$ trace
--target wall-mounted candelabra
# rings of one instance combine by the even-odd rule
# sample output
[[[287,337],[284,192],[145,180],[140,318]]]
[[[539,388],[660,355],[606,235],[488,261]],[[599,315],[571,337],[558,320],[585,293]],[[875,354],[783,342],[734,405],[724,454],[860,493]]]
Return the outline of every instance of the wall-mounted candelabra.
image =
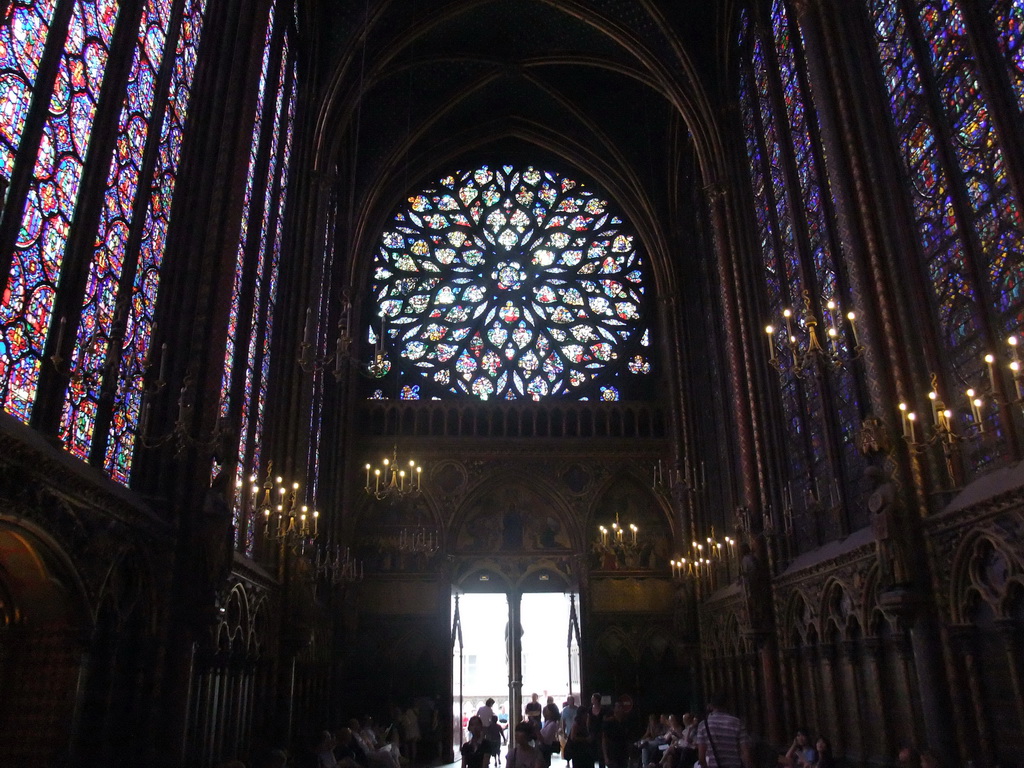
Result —
[[[639,563],[640,544],[638,536],[640,528],[634,523],[622,524],[620,520],[620,514],[616,512],[614,521],[608,526],[602,524],[598,526],[598,535],[594,547],[599,557],[600,568],[613,569],[638,567]]]
[[[397,457],[397,445],[393,450],[391,457],[384,457],[380,465],[376,467],[370,463],[365,464],[365,480],[364,491],[379,500],[390,499],[397,499],[409,494],[419,493],[421,489],[422,471],[422,466],[416,464],[415,460],[409,460],[407,464],[400,464]]]
[[[415,553],[432,554],[437,552],[440,546],[440,537],[438,532],[435,528],[418,525],[410,527],[403,527],[399,535],[398,548],[400,552],[417,554]]]
[[[713,590],[720,583],[730,583],[735,575],[739,574],[737,540],[727,536],[720,539],[716,537],[713,525],[709,535],[691,542],[691,549],[686,557],[680,556],[670,561],[671,576],[676,579],[691,579],[701,583]]]
[[[243,502],[257,519],[263,519],[264,538],[269,541],[277,541],[301,552],[311,545],[319,534],[319,511],[310,504],[302,503],[300,497],[301,484],[297,482],[286,482],[283,477],[273,475],[273,463],[269,462],[263,485],[258,484],[256,474],[249,475],[250,485],[248,493],[244,493],[244,483],[240,480],[235,483]]]
[[[336,382],[341,380],[348,365],[353,364],[365,375],[375,378],[383,378],[392,368],[384,343],[384,316],[381,314],[381,326],[379,334],[374,333],[374,352],[370,361],[362,365],[353,354],[352,317],[352,305],[347,288],[342,294],[336,339],[333,345],[333,352],[321,356],[316,353],[316,330],[317,324],[312,307],[306,309],[304,329],[298,358],[298,362],[303,371],[310,373],[331,370]]]
[[[207,435],[193,434],[190,430],[197,395],[193,375],[187,373],[179,393],[177,403],[178,410],[176,419],[170,431],[162,436],[149,436],[149,429],[153,401],[166,387],[165,373],[167,344],[161,346],[161,358],[158,378],[144,387],[141,401],[138,428],[139,441],[146,448],[152,449],[171,443],[176,446],[176,453],[180,454],[189,449],[212,450],[218,446],[228,432],[225,419],[221,417],[217,419],[213,430]]]
[[[364,575],[363,563],[352,556],[350,548],[336,545],[317,548],[312,560],[312,571],[314,578],[335,586],[344,583],[354,583],[362,580]]]
[[[837,300],[833,298],[825,301],[822,320],[825,327],[824,341],[819,338],[819,321],[813,310],[809,291],[805,290],[803,294],[804,308],[799,311],[788,308],[784,309],[781,326],[769,324],[765,328],[771,364],[782,374],[790,373],[801,378],[813,373],[823,367],[839,368],[860,357],[864,350],[860,344],[856,326],[856,314],[851,311],[843,313]],[[853,343],[851,348],[847,347],[843,337],[847,328]],[[788,350],[791,361],[784,360],[781,350]]]
[[[338,333],[333,353],[321,356],[317,356],[315,338],[316,324],[312,308],[307,308],[304,329],[298,360],[301,369],[308,373],[331,370],[336,382],[343,378],[346,366],[351,360],[352,339],[351,332],[351,303],[347,291],[342,294],[341,306],[337,329]]]

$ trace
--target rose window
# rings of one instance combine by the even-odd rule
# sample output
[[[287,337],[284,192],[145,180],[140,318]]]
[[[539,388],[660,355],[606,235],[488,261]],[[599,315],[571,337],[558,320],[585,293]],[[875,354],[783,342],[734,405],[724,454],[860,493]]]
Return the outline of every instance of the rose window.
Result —
[[[603,198],[581,184],[552,172],[506,166],[494,170],[486,166],[442,179],[436,187],[412,196],[383,234],[374,260],[373,293],[378,315],[369,332],[370,342],[382,344],[391,357],[400,397],[441,397],[465,393],[483,400],[555,397],[618,400],[623,377],[644,377],[650,372],[644,293],[644,265],[633,236]]]

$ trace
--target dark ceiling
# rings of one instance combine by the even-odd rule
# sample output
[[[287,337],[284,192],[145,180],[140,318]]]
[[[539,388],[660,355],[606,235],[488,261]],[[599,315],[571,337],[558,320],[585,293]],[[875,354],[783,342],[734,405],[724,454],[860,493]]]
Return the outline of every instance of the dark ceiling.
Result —
[[[478,162],[529,162],[588,177],[617,200],[649,244],[660,219],[671,218],[680,177],[671,171],[689,162],[701,184],[720,172],[716,118],[732,5],[728,0],[330,0],[308,4],[300,21],[314,31],[309,57],[316,94],[316,165],[325,172],[336,171],[341,197],[348,197],[365,232],[377,228],[407,190]]]

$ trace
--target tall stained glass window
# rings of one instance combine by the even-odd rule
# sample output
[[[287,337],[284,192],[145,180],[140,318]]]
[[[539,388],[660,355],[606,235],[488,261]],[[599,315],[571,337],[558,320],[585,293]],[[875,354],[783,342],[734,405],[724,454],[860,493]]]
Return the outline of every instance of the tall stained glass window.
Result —
[[[251,479],[245,477],[246,467],[258,473],[262,467],[261,446],[271,359],[270,350],[277,293],[282,236],[297,89],[296,69],[291,44],[294,15],[279,10],[274,2],[266,35],[248,169],[241,228],[238,245],[235,277],[229,313],[229,323],[222,389],[222,414],[227,415],[237,405],[241,417],[235,487],[248,489]],[[236,498],[234,518],[238,547],[251,555],[255,541],[255,519],[243,519],[242,498]]]
[[[35,89],[35,80],[58,0],[12,0],[5,11],[5,16],[0,23],[0,175],[9,183],[25,122]],[[0,195],[0,205],[4,201]]]
[[[634,235],[610,203],[585,185],[560,174],[531,167],[483,167],[446,176],[434,186],[410,197],[384,232],[376,252],[372,286],[377,316],[368,332],[370,341],[397,358],[376,372],[394,378],[393,396],[409,399],[466,395],[484,400],[560,397],[614,401],[637,390],[628,379],[644,378],[650,370],[644,261]]]
[[[12,188],[6,211],[20,211],[20,226],[10,254],[11,265],[0,307],[0,396],[7,411],[27,422],[31,417],[48,337],[74,335],[72,360],[66,361],[70,380],[58,429],[62,444],[77,457],[101,461],[111,478],[128,483],[141,397],[141,381],[149,345],[164,244],[206,0],[145,0],[134,17],[125,17],[117,0],[63,0],[28,4],[17,0],[9,6],[0,35],[5,87],[3,147],[5,177],[9,179],[21,145],[36,147],[30,182],[24,190]],[[77,316],[54,317],[53,309],[65,264],[65,250],[74,227],[93,241]],[[100,103],[100,95],[113,56],[131,62],[119,97]],[[116,141],[94,146],[93,123],[99,109],[118,114]],[[63,48],[47,44],[50,25],[63,8],[69,17]],[[116,25],[138,26],[130,50],[111,50]],[[96,189],[81,189],[87,162],[102,165],[106,183]],[[85,221],[78,203],[87,196],[103,198],[98,221]],[[38,134],[23,137],[29,111],[47,105]],[[52,54],[54,82],[33,82]],[[99,397],[103,388],[113,393],[112,400]]]
[[[0,326],[3,330],[3,347],[0,351],[0,392],[5,410],[27,422],[34,404],[45,341],[53,322],[52,309],[71,223],[78,200],[80,182],[100,89],[106,71],[110,43],[119,9],[116,0],[84,0],[76,2],[54,84],[48,93],[49,108],[22,213],[20,230],[0,308]],[[62,331],[68,318],[58,320]]]
[[[991,110],[1015,104],[1008,119],[1019,124],[1022,93],[1021,74],[1022,4],[995,0],[987,4],[991,14],[974,13],[972,19],[992,21],[992,29],[971,29],[960,5],[952,0],[872,0],[868,3],[880,65],[918,234],[918,240],[950,369],[950,381],[974,387],[986,380],[983,355],[1000,347],[1004,338],[1024,331],[1024,222],[1018,197],[1010,181],[999,132]],[[1006,66],[1011,93],[985,93],[975,48],[995,40]],[[994,409],[987,412],[998,428],[998,415]],[[975,456],[982,463],[992,456]]]
[[[769,340],[784,371],[780,381],[789,481],[785,497],[798,517],[843,477],[858,478],[860,460],[854,440],[859,410],[853,373],[841,367],[827,372],[830,397],[825,398],[816,382],[789,373],[795,361],[782,335],[788,332],[782,318],[788,309],[795,331],[806,335],[805,308],[819,320],[818,333],[833,327],[837,336],[818,339],[840,355],[849,355],[851,347],[843,322],[844,294],[840,281],[830,195],[810,87],[803,64],[802,40],[783,0],[773,0],[763,27],[757,29],[748,15],[743,14],[740,43],[743,54],[739,77],[740,103],[750,170],[755,215],[770,319],[777,331]],[[819,530],[818,524],[807,521],[806,530]],[[805,544],[817,543],[808,537]]]

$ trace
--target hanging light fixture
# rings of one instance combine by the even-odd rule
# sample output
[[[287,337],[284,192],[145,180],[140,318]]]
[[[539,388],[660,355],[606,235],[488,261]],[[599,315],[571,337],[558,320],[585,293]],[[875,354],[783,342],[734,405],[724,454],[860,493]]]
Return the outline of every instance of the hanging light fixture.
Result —
[[[384,457],[380,465],[376,467],[370,463],[365,464],[365,492],[379,500],[400,498],[406,495],[419,493],[421,489],[422,467],[413,460],[400,464],[397,457],[397,445],[393,450],[390,458]]]

